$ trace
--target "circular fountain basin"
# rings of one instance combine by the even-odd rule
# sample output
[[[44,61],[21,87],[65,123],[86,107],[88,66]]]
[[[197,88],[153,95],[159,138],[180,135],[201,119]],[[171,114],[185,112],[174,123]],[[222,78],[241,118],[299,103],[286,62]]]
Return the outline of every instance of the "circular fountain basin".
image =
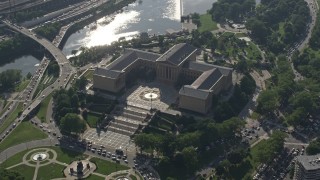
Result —
[[[47,158],[47,154],[43,153],[35,153],[37,154],[33,155],[32,159],[35,161],[41,161],[46,159]]]

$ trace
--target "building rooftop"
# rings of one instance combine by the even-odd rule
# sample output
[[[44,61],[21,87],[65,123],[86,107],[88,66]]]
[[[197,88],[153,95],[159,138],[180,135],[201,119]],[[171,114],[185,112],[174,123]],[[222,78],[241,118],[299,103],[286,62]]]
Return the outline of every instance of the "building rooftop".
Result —
[[[211,90],[213,86],[217,83],[219,79],[223,77],[223,75],[218,68],[213,68],[213,69],[206,71],[199,76],[199,77],[190,85],[196,89]]]
[[[297,157],[297,162],[298,162],[307,170],[315,170],[320,169],[320,154],[317,155],[309,156],[306,155],[300,156]]]
[[[121,71],[111,70],[103,68],[96,68],[94,72],[94,75],[102,76],[107,77],[113,79],[115,79],[119,77],[122,72]]]
[[[114,70],[121,71],[125,70],[128,66],[137,60],[140,59],[151,61],[155,61],[161,56],[158,54],[149,52],[133,49],[125,49],[125,51],[123,55],[118,58],[114,61],[108,66],[106,68],[110,70]]]
[[[185,68],[187,68],[193,70],[202,71],[202,72],[210,70],[214,68],[215,68],[219,69],[222,74],[226,76],[227,75],[232,72],[232,68],[231,68],[220,66],[209,64],[203,62],[195,61],[191,61],[187,64],[186,64]]]
[[[161,56],[157,59],[157,61],[162,62],[168,62],[172,64],[177,66],[184,62],[187,57],[188,57],[197,50],[196,48],[188,44],[185,43],[181,43],[176,45],[171,48]]]
[[[182,87],[179,92],[180,95],[184,95],[186,96],[193,97],[205,100],[209,95],[210,94],[209,91],[196,89],[193,87],[189,85],[186,85]]]

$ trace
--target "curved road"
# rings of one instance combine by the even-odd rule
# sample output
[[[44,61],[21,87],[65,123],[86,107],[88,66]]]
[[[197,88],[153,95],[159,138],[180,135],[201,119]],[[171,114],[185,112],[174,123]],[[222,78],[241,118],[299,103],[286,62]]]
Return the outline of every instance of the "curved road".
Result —
[[[288,58],[290,62],[291,66],[292,69],[295,76],[295,81],[303,80],[304,77],[296,70],[291,60],[293,53],[293,52],[297,50],[301,52],[303,49],[307,47],[310,40],[312,34],[312,30],[314,29],[316,22],[317,17],[317,13],[319,9],[318,5],[317,0],[305,0],[307,3],[310,10],[311,21],[308,25],[307,33],[304,39],[299,42],[298,42],[289,50],[288,54]]]
[[[46,88],[41,92],[40,96],[36,97],[28,107],[23,111],[22,116],[16,119],[19,120],[11,123],[15,123],[18,125],[32,110],[40,104],[42,100],[46,97],[53,91],[56,89],[63,88],[66,86],[71,76],[71,74],[75,72],[75,71],[66,57],[62,52],[62,51],[49,41],[36,35],[27,29],[17,26],[6,21],[1,21],[5,24],[11,28],[31,38],[36,41],[49,51],[56,60],[58,62],[60,69],[60,76],[53,84]],[[9,126],[3,133],[4,133],[9,130],[13,126]],[[42,74],[46,71],[44,70],[40,73]],[[36,87],[33,88],[36,89]]]

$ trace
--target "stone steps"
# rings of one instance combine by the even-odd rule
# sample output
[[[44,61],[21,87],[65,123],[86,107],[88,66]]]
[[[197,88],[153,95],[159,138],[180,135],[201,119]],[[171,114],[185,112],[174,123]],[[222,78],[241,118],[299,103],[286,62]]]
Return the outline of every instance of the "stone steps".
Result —
[[[129,126],[134,127],[138,127],[140,123],[140,122],[134,120],[128,119],[122,116],[116,116],[115,118],[114,116],[115,122]]]
[[[137,121],[142,122],[147,118],[145,117],[137,116],[129,113],[123,112],[121,116],[126,117],[124,118],[131,119]]]
[[[111,122],[109,126],[112,127],[113,127],[124,130],[134,133],[137,129],[137,127],[132,127],[122,124],[114,122]]]
[[[124,135],[129,136],[133,135],[135,133],[132,133],[132,132],[121,129],[114,127],[108,126],[107,129],[107,131],[109,131]]]

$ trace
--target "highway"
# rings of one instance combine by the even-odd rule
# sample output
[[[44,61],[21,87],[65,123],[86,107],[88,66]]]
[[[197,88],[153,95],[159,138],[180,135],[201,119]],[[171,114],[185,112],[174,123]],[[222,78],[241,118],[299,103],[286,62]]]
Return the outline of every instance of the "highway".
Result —
[[[4,24],[17,31],[31,38],[36,41],[49,51],[58,63],[60,68],[60,75],[58,79],[51,85],[43,90],[40,95],[33,100],[30,104],[26,104],[26,106],[20,117],[11,124],[16,123],[17,126],[32,110],[40,104],[42,100],[55,90],[60,88],[64,88],[69,80],[71,76],[75,71],[68,60],[62,52],[62,51],[49,41],[36,35],[27,29],[14,25],[7,21],[3,21]],[[31,94],[36,88],[47,66],[48,62],[45,60],[41,62],[46,66],[41,65],[42,69],[36,72],[35,76],[34,74],[36,84],[32,83],[31,83],[33,90],[26,89],[23,94],[27,91],[27,97],[23,96],[20,96],[22,101],[27,101],[32,98]],[[11,125],[4,131],[3,131],[0,137],[8,136],[11,131],[13,126]]]

